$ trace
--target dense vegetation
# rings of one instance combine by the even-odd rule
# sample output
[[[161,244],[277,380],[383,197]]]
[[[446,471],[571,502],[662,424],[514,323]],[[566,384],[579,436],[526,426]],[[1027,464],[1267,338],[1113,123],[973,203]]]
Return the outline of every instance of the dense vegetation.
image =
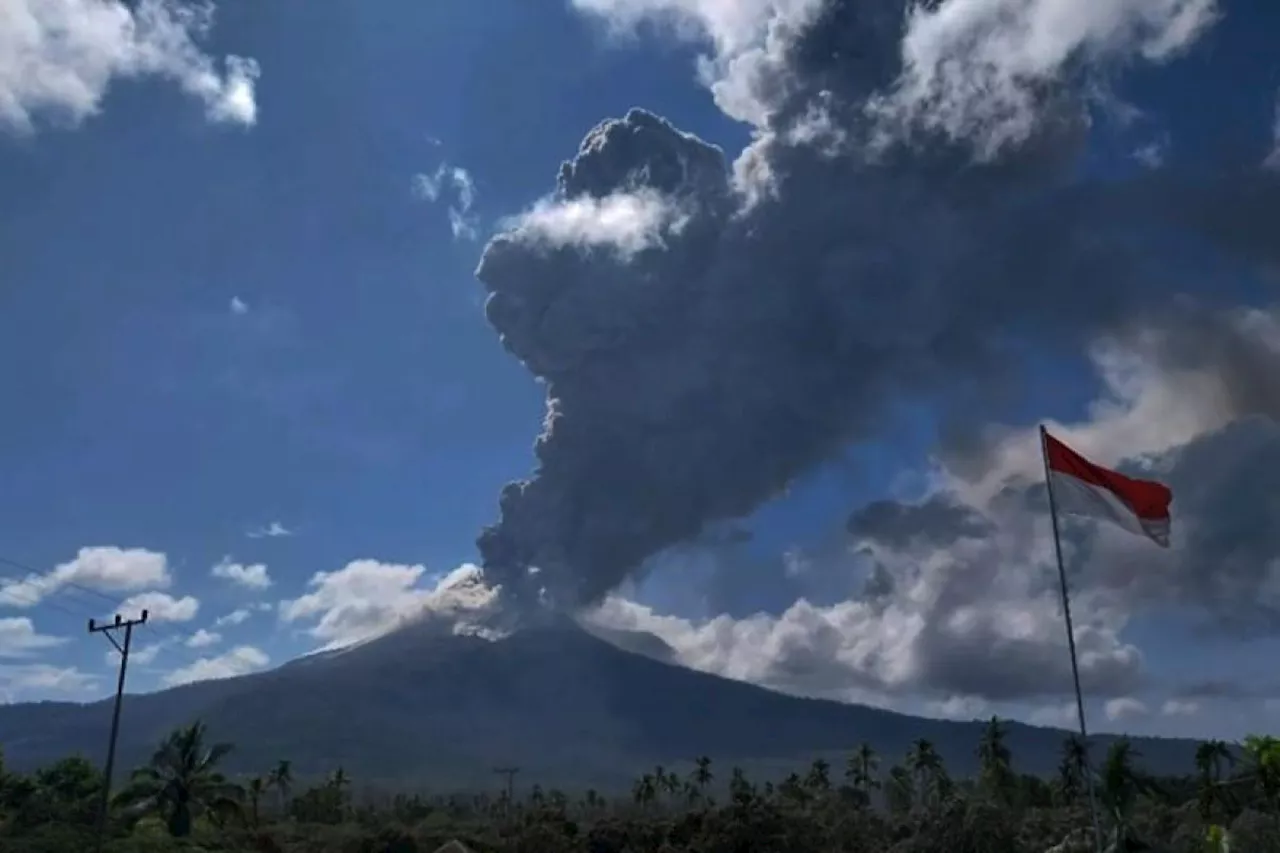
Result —
[[[427,853],[455,838],[474,850],[521,853],[764,852],[1008,853],[1093,850],[1084,748],[1075,737],[1064,741],[1058,776],[1047,780],[1016,773],[1001,721],[992,718],[976,748],[981,774],[973,780],[952,779],[930,741],[920,739],[902,760],[887,766],[864,744],[838,769],[820,760],[776,783],[755,784],[736,768],[723,775],[704,757],[686,779],[659,766],[636,781],[630,797],[612,800],[590,790],[576,796],[534,786],[513,801],[504,793],[442,796],[357,793],[342,767],[314,785],[295,780],[288,761],[280,761],[252,779],[230,780],[217,769],[232,746],[211,743],[201,722],[171,733],[148,763],[115,787],[103,847],[111,853],[161,853],[165,851],[259,851],[263,853]],[[1203,743],[1186,777],[1154,778],[1141,770],[1141,756],[1124,740],[1113,743],[1093,774],[1107,845],[1114,850],[1223,851],[1280,853],[1280,738],[1250,737],[1237,749],[1220,742]],[[99,770],[83,757],[69,757],[27,776],[0,769],[0,849],[8,853],[79,853],[93,850],[103,783]]]

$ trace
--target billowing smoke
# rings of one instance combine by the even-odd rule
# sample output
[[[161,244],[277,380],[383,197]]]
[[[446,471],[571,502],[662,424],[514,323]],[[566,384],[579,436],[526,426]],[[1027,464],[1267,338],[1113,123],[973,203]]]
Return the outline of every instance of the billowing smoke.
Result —
[[[828,3],[770,31],[770,58],[751,73],[749,101],[765,105],[756,141],[731,165],[719,149],[640,109],[598,125],[561,169],[553,196],[514,221],[487,246],[476,274],[489,292],[486,315],[506,346],[547,387],[547,412],[533,475],[502,490],[499,520],[478,539],[487,578],[510,594],[538,590],[558,609],[597,602],[655,552],[696,536],[710,523],[743,516],[852,441],[877,433],[892,402],[927,392],[962,407],[993,386],[1015,387],[1023,354],[1078,346],[1179,287],[1185,268],[1169,249],[1180,230],[1208,238],[1232,233],[1229,204],[1196,213],[1169,209],[1169,200],[1203,196],[1189,188],[1170,193],[1173,177],[1082,184],[1079,163],[1089,123],[1083,88],[1043,82],[1019,93],[1038,121],[975,146],[947,122],[895,107],[904,85],[924,85],[902,59],[903,7],[852,1]]]

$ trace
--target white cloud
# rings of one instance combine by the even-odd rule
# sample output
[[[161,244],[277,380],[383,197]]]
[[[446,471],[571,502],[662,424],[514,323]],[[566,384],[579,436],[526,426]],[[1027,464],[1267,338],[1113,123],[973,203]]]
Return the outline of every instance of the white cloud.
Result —
[[[221,642],[222,638],[221,634],[203,629],[199,629],[186,640],[186,646],[190,648],[205,648]]]
[[[954,139],[972,139],[981,134],[980,144],[988,155],[1007,145],[1020,143],[1030,136],[1038,120],[1043,85],[1064,78],[1069,62],[1082,57],[1095,65],[1138,57],[1153,62],[1165,61],[1191,45],[1218,17],[1218,0],[950,0],[931,11],[916,6],[909,14],[901,48],[904,72],[895,89],[875,106],[907,121],[941,131]]]
[[[1036,725],[1072,729],[1077,729],[1079,722],[1077,705],[1073,701],[1045,705],[1034,709],[1028,717],[1028,721]]]
[[[12,618],[0,618],[0,658],[11,658],[24,657],[34,652],[48,649],[65,643],[67,638],[39,634],[30,618],[22,617]]]
[[[1199,713],[1200,707],[1198,703],[1190,700],[1174,699],[1169,699],[1163,703],[1161,710],[1161,714],[1165,716],[1193,716]]]
[[[269,525],[252,529],[245,534],[250,538],[256,539],[263,538],[269,538],[288,537],[294,535],[293,531],[282,524],[278,521],[273,521]]]
[[[266,653],[256,647],[244,645],[234,648],[218,656],[199,659],[187,666],[176,669],[165,676],[162,680],[166,686],[175,686],[200,681],[227,678],[254,672],[268,666],[270,659]]]
[[[28,607],[36,605],[47,596],[68,585],[80,586],[102,591],[125,592],[151,587],[167,587],[172,580],[164,554],[141,549],[123,549],[113,546],[81,548],[74,559],[59,565],[46,574],[31,574],[19,581],[7,582],[0,581],[0,606]]]
[[[1119,697],[1107,701],[1104,706],[1104,711],[1108,719],[1113,721],[1144,716],[1150,713],[1147,705],[1139,699],[1132,697]]]
[[[129,618],[137,618],[143,609],[148,612],[148,619],[155,622],[186,622],[194,619],[198,612],[199,600],[189,595],[177,599],[166,593],[152,591],[132,596],[121,603],[116,612]]]
[[[666,233],[679,233],[690,219],[674,201],[646,188],[633,192],[618,192],[603,198],[585,196],[568,200],[542,199],[526,212],[505,221],[502,227],[512,229],[514,237],[555,246],[608,247],[626,255],[661,245]]]
[[[233,296],[230,302],[230,310],[232,314],[239,315],[243,315],[248,313],[250,309],[248,304],[238,296]]]
[[[170,640],[162,640],[151,644],[139,646],[130,650],[130,665],[136,664],[146,666],[154,663],[158,656],[165,646],[169,645]],[[112,667],[119,666],[119,652],[114,648],[109,648],[104,655],[107,665]]]
[[[232,562],[230,557],[226,557],[211,568],[211,575],[249,589],[262,590],[272,586],[266,564],[243,564]]]
[[[1218,18],[1218,0],[949,0],[930,11],[918,3],[910,7],[904,26],[883,26],[885,33],[900,32],[901,75],[891,86],[870,96],[867,112],[895,133],[921,126],[975,143],[982,154],[1025,139],[1038,122],[1041,92],[1047,84],[1064,79],[1072,62],[1082,58],[1089,67],[1139,58],[1152,63],[1167,60],[1195,42]],[[615,31],[629,31],[644,22],[666,22],[684,38],[708,43],[712,50],[698,62],[700,74],[726,115],[764,128],[782,99],[791,95],[787,56],[796,36],[825,4],[818,0],[572,0],[577,9],[607,21]]]
[[[450,227],[455,239],[475,240],[478,236],[478,227],[475,217],[470,213],[476,198],[476,188],[473,178],[466,169],[442,163],[433,174],[419,174],[414,176],[412,184],[414,193],[419,198],[433,202],[438,201],[446,192],[452,196],[447,209]]]
[[[249,610],[244,608],[239,608],[215,619],[215,627],[229,626],[239,625],[249,618],[251,614]]]
[[[96,676],[83,672],[74,667],[62,667],[36,663],[34,664],[10,665],[0,664],[0,702],[16,702],[31,698],[45,698],[54,697],[79,699],[99,685]]]
[[[0,7],[0,125],[22,132],[32,131],[39,119],[48,118],[74,125],[99,111],[110,86],[117,80],[153,76],[170,80],[188,94],[203,102],[209,121],[250,126],[257,121],[255,86],[260,71],[253,60],[229,55],[220,67],[196,45],[212,26],[212,6],[168,0],[140,0],[135,5],[115,0],[6,0]]]
[[[760,126],[766,123],[770,108],[767,98],[757,91],[757,82],[769,69],[780,65],[786,32],[802,25],[824,6],[825,0],[572,0],[576,8],[605,20],[617,32],[623,32],[650,21],[668,24],[682,37],[711,43],[712,53],[699,60],[699,75],[712,91],[719,106],[728,116]]]
[[[953,696],[944,701],[928,703],[927,708],[933,715],[941,718],[968,721],[978,719],[990,713],[990,704],[980,697],[968,696]]]
[[[452,620],[484,613],[495,599],[496,591],[484,586],[479,569],[471,565],[462,566],[440,579],[434,587],[419,586],[426,574],[424,566],[388,564],[372,560],[357,560],[334,572],[317,572],[308,583],[311,591],[296,599],[279,602],[280,618],[287,622],[316,620],[307,633],[326,642],[326,648],[343,646],[379,635],[415,618],[436,614]]]

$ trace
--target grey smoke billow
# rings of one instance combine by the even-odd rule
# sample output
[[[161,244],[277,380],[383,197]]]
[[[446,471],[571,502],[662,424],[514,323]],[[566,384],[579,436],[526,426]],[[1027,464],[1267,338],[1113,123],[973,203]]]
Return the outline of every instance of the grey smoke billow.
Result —
[[[1080,183],[1076,171],[1088,124],[1083,104],[1066,86],[1043,88],[1041,131],[1017,149],[978,164],[961,143],[917,133],[870,156],[867,145],[884,128],[865,119],[864,103],[896,80],[902,5],[834,2],[804,30],[777,34],[788,41],[784,62],[761,73],[755,83],[775,107],[769,124],[732,170],[720,150],[639,108],[597,126],[559,174],[554,197],[561,202],[650,189],[684,214],[684,227],[668,230],[662,243],[629,254],[536,239],[517,228],[497,235],[486,248],[476,274],[489,293],[486,315],[507,349],[545,383],[548,403],[533,475],[502,490],[499,520],[478,538],[486,577],[516,597],[539,589],[557,609],[596,603],[656,551],[696,536],[708,524],[745,515],[851,441],[876,434],[890,402],[940,390],[958,407],[991,384],[1014,385],[1023,353],[1077,345],[1184,282],[1165,240],[1180,228],[1210,236],[1232,232],[1224,221],[1168,215],[1167,194],[1139,186]]]

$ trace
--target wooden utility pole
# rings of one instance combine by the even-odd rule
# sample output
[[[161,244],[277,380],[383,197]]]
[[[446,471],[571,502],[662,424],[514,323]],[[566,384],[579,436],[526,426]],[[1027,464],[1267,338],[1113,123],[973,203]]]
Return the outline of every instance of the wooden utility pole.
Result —
[[[98,625],[93,619],[89,619],[88,628],[90,633],[102,633],[120,653],[120,663],[105,767],[97,829],[96,849],[101,853],[104,844],[109,813],[110,795],[123,694],[133,627],[147,623],[148,611],[143,609],[138,620],[126,620],[116,613],[114,622]],[[118,641],[114,633],[123,629],[123,641]]]
[[[510,767],[495,767],[493,773],[506,777],[506,787],[505,791],[508,812],[512,809],[513,805],[514,779],[515,775],[520,771],[520,767],[512,766]]]

